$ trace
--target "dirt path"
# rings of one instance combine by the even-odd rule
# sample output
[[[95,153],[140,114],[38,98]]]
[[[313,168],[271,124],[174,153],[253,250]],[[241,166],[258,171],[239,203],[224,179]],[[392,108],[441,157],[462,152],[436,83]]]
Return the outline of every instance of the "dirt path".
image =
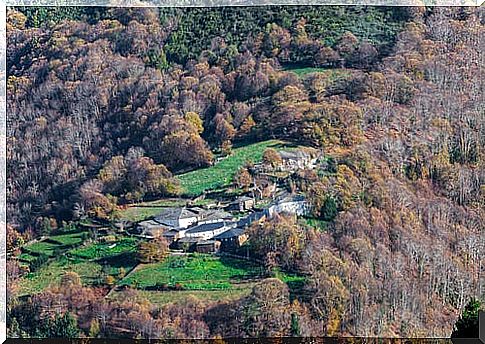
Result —
[[[106,295],[105,298],[109,298],[110,295],[115,291],[116,291],[120,290],[120,286],[119,283],[121,282],[132,274],[138,269],[145,265],[140,263],[132,268],[121,280],[116,283]]]

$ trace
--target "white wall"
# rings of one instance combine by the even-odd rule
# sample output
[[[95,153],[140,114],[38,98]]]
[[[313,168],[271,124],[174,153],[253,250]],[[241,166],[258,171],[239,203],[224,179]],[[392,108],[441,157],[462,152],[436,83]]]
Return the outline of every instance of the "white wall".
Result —
[[[224,232],[225,232],[231,228],[230,226],[226,226],[210,231],[208,231],[196,233],[186,233],[185,236],[190,237],[201,238],[205,240],[211,239],[212,238]]]
[[[181,228],[186,228],[193,224],[197,222],[197,217],[193,216],[195,217],[186,218],[182,219],[181,218],[175,226]]]

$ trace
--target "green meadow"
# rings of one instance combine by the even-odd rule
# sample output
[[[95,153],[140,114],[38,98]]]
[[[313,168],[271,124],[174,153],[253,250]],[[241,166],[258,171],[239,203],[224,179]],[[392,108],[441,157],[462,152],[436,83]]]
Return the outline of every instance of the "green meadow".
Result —
[[[174,256],[170,256],[163,262],[145,265],[141,265],[128,277],[123,280],[119,285],[129,285],[142,289],[162,284],[169,286],[180,285],[183,289],[194,290],[217,290],[234,289],[234,284],[259,278],[265,274],[262,267],[254,265],[247,261],[230,258],[199,254],[189,254],[191,255]]]
[[[183,174],[177,176],[182,188],[184,194],[190,196],[197,196],[206,191],[218,189],[229,186],[233,182],[233,178],[240,167],[244,165],[247,161],[251,161],[256,164],[261,161],[265,150],[271,147],[276,149],[284,147],[283,142],[278,140],[271,140],[260,142],[233,149],[231,154],[227,157],[210,167],[193,171]]]

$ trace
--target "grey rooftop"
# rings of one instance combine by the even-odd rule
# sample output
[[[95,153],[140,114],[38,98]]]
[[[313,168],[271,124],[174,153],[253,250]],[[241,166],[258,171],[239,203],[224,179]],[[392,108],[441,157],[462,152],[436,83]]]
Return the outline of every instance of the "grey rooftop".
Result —
[[[162,222],[169,220],[176,220],[189,218],[196,217],[196,213],[195,213],[184,207],[169,207],[171,208],[166,208],[162,210],[160,214],[155,217],[155,221],[164,223]]]
[[[225,227],[229,225],[230,225],[230,223],[224,222],[217,222],[215,223],[207,223],[195,226],[190,229],[186,232],[188,234],[199,233],[211,231]]]

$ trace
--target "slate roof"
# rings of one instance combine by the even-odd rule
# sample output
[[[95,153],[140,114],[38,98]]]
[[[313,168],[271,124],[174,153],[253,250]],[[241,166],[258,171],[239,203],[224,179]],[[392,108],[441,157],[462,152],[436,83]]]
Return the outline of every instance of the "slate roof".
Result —
[[[225,219],[232,219],[233,215],[229,213],[222,210],[210,210],[203,214],[201,222],[202,221],[210,221],[219,220],[223,221]]]
[[[151,220],[147,220],[145,221],[139,222],[137,226],[146,229],[161,228],[165,228],[167,227],[157,221]]]
[[[188,210],[196,214],[200,214],[206,212],[206,210],[200,207],[192,207],[188,208]]]
[[[160,214],[155,217],[155,221],[162,223],[166,221],[171,221],[189,218],[196,217],[195,213],[186,208],[180,207],[169,207],[171,208],[166,208],[162,210]]]
[[[279,153],[282,159],[305,159],[311,156],[307,153],[300,150],[295,150],[297,151],[280,151]]]
[[[259,211],[253,212],[244,217],[240,218],[237,224],[238,227],[244,227],[249,225],[253,222],[259,220],[264,216],[266,215],[265,211],[263,210],[264,211]]]
[[[198,225],[194,227],[193,227],[186,232],[186,234],[202,233],[204,232],[211,231],[222,228],[228,225],[228,223],[224,222],[218,222],[214,223],[207,223]]]
[[[215,240],[226,239],[227,239],[240,236],[241,235],[244,233],[244,229],[240,228],[233,228],[220,234],[214,237]]]

